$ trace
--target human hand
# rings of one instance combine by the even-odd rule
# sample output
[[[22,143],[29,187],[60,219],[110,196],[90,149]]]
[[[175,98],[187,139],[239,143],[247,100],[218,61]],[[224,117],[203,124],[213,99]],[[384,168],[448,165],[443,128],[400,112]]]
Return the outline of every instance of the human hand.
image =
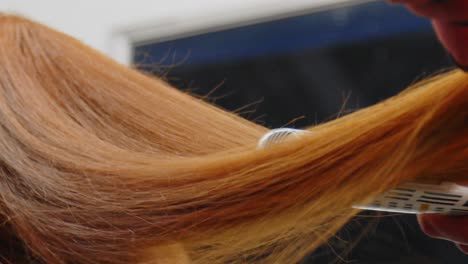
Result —
[[[454,60],[462,70],[468,71],[468,0],[389,0],[389,2],[403,4],[415,13],[419,15],[427,17],[431,19],[437,35],[442,43],[449,52]]]
[[[455,243],[456,245],[463,253],[468,254],[468,216],[443,215],[437,214],[420,214],[417,218],[423,232],[427,234],[428,236],[439,239],[447,240]]]
[[[438,37],[455,61],[463,70],[468,71],[468,0],[389,0],[390,2],[404,4],[414,13],[432,19],[433,25]],[[468,254],[468,216],[460,216],[433,214],[423,214],[418,216],[418,221],[423,231],[429,236],[454,242],[459,249],[466,254]]]

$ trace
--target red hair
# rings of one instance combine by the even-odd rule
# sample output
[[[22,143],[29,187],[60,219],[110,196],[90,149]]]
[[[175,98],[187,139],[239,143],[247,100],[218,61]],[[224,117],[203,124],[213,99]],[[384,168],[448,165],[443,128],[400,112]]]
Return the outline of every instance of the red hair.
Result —
[[[467,122],[468,76],[460,71],[453,71],[425,81],[388,100],[333,121],[310,128],[314,132],[299,139],[265,149],[256,149],[257,142],[267,129],[177,90],[160,80],[120,65],[76,40],[46,27],[19,17],[3,15],[0,19],[0,197],[1,240],[12,250],[1,252],[3,259],[10,262],[101,263],[158,262],[174,244],[182,258],[195,263],[294,263],[328,239],[359,210],[350,209],[353,204],[367,202],[386,190],[408,181],[433,181],[466,179],[468,150]]]

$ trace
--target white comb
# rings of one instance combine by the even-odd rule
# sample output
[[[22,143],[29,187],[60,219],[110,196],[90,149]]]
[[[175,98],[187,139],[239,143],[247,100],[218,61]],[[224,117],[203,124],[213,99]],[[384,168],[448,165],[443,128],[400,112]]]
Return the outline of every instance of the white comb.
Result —
[[[277,129],[274,129],[267,133],[260,139],[258,144],[258,148],[265,148],[270,146],[276,144],[287,141],[287,139],[295,138],[299,138],[302,135],[308,132],[309,131],[295,129],[287,128],[281,128]]]
[[[428,213],[451,214],[468,214],[468,187],[464,187],[450,182],[446,182],[439,184],[430,184],[409,182],[383,193],[372,202],[365,205],[354,205],[353,208],[379,211],[414,214]],[[278,143],[284,142],[293,137],[297,138],[309,131],[288,128],[272,129],[260,139],[258,144],[258,148],[265,148]]]

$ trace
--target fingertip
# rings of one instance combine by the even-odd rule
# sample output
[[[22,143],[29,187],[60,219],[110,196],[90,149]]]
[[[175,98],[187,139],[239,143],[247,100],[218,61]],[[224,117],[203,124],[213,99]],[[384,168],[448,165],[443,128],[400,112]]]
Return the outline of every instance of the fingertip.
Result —
[[[426,214],[424,215],[418,216],[418,221],[424,233],[431,237],[441,239],[448,240],[454,242],[460,243],[466,245],[468,244],[468,216],[464,215],[452,215],[430,214]]]
[[[457,248],[462,252],[463,252],[463,253],[468,255],[468,245],[464,244],[462,244],[456,243]]]
[[[438,238],[440,237],[440,233],[439,232],[434,226],[432,223],[430,214],[421,214],[417,216],[417,219],[421,229],[427,236],[434,238]]]

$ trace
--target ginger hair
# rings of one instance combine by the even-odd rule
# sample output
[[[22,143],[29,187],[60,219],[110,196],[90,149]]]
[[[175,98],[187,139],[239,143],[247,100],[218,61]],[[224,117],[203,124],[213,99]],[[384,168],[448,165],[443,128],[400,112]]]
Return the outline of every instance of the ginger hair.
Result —
[[[455,70],[423,81],[387,100],[332,121],[308,128],[312,132],[297,139],[265,149],[257,149],[256,143],[268,129],[207,103],[173,87],[161,80],[119,64],[71,37],[21,17],[0,14],[0,232],[1,260],[5,262],[72,263],[160,263],[166,254],[175,254],[183,263],[295,263],[333,236],[347,221],[359,212],[351,205],[369,202],[384,191],[409,181],[446,181],[467,180],[468,135],[467,128],[468,74]]]

